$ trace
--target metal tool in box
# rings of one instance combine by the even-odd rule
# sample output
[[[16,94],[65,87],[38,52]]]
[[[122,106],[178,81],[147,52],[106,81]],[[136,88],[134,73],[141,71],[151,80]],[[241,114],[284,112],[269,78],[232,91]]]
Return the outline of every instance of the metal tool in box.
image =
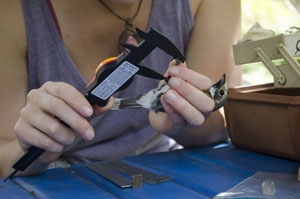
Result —
[[[300,34],[295,33],[290,35],[282,34],[269,38],[260,40],[244,42],[238,44],[233,46],[235,62],[237,64],[243,64],[257,62],[261,61],[274,77],[274,86],[277,88],[300,88],[300,65],[294,57],[300,56]],[[273,62],[273,60],[283,59],[286,64],[277,66]]]

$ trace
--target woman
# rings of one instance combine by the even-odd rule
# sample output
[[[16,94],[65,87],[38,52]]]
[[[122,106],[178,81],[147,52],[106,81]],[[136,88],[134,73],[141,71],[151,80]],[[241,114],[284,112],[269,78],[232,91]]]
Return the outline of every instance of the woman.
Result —
[[[210,113],[215,103],[200,90],[209,88],[212,83],[220,79],[222,74],[226,73],[228,86],[234,86],[240,83],[240,68],[234,66],[231,46],[238,41],[240,34],[240,2],[236,0],[225,1],[211,0],[178,0],[174,1],[162,0],[90,0],[86,1],[76,0],[54,0],[48,1],[34,0],[8,1],[0,0],[1,40],[0,54],[1,66],[1,110],[0,159],[1,163],[0,176],[7,176],[11,169],[11,165],[32,145],[45,149],[46,151],[23,175],[39,173],[46,169],[50,163],[59,158],[68,163],[99,161],[105,159],[115,159],[137,154],[172,150],[177,148],[201,146],[226,140],[226,133],[223,116],[219,111]],[[150,27],[157,29],[176,43],[186,56],[186,63],[178,65],[162,52],[157,50],[144,60],[145,64],[151,66],[157,71],[171,75],[170,83],[171,89],[162,96],[161,101],[166,112],[157,114],[143,109],[137,110],[108,111],[115,101],[112,97],[105,107],[91,106],[83,96],[85,85],[92,79],[95,68],[101,60],[118,55],[118,42],[123,32],[133,25],[145,31]],[[135,77],[133,83],[126,89],[115,95],[118,97],[134,97],[156,87],[159,82],[142,77]],[[137,43],[134,35],[124,37],[130,43]],[[72,128],[62,125],[55,117],[60,118]],[[124,25],[127,18],[132,19],[127,21],[127,26]]]

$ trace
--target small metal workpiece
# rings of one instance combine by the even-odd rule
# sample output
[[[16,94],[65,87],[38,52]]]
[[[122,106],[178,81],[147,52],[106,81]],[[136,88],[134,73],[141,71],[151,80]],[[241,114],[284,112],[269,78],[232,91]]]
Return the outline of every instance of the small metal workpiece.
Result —
[[[272,195],[276,194],[276,186],[274,181],[266,179],[266,180],[263,181],[262,186],[262,193],[265,195]]]
[[[132,186],[132,182],[128,179],[121,175],[115,172],[110,169],[104,167],[98,164],[89,164],[84,166],[91,170],[107,179],[122,188],[127,188]]]
[[[132,178],[132,188],[135,188],[142,187],[143,183],[143,179],[142,175],[133,175]]]
[[[142,175],[143,179],[143,181],[149,184],[155,184],[167,181],[172,180],[172,178],[167,176],[159,175],[157,175],[148,171],[141,169],[131,165],[118,160],[119,161],[114,161],[110,162],[100,163],[102,165],[109,168],[125,174],[129,176],[140,175]]]

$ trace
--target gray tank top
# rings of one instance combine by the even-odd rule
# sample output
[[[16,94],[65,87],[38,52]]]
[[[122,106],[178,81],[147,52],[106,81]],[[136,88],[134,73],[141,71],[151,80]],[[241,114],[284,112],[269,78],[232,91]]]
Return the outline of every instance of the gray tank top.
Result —
[[[167,151],[176,148],[176,143],[170,138],[154,131],[149,123],[148,116],[148,110],[142,109],[130,110],[110,111],[102,115],[90,119],[90,122],[95,129],[96,135],[92,141],[85,141],[78,138],[73,145],[67,148],[63,155],[64,158],[71,163],[78,163],[104,160],[117,159],[128,156],[144,153]],[[63,81],[72,85],[84,94],[87,82],[82,77],[67,51],[65,47],[58,31],[46,0],[22,0],[28,43],[28,66],[29,90],[41,87],[41,85],[48,81]],[[184,52],[188,41],[189,35],[194,25],[189,0],[153,0],[152,10],[151,12],[149,26],[154,28],[168,37]],[[158,81],[136,75],[132,84],[127,88],[115,94],[116,97],[134,97],[139,94],[143,94],[149,90],[157,87]],[[149,56],[144,59],[143,63],[157,71],[163,74],[167,68],[171,57],[159,49],[155,49]]]

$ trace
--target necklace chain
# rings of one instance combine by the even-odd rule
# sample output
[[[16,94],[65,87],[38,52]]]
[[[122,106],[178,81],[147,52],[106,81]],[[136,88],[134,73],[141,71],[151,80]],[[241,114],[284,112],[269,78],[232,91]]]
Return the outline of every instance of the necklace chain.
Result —
[[[104,0],[98,0],[107,10],[119,19],[126,22],[126,23],[130,23],[131,25],[132,20],[135,19],[135,18],[137,15],[139,11],[143,0],[140,0],[138,6],[138,7],[134,15],[130,18],[124,18],[119,15],[115,12],[102,1]]]
[[[143,0],[139,0],[138,8],[133,16],[128,18],[124,18],[119,15],[116,13],[109,7],[102,1],[104,0],[98,0],[107,10],[119,19],[125,22],[125,29],[120,36],[118,42],[118,48],[119,52],[122,52],[126,50],[121,44],[124,43],[126,43],[129,37],[131,36],[138,42],[142,41],[141,40],[141,39],[137,33],[135,32],[134,27],[132,22],[135,18],[137,15],[139,11]]]

